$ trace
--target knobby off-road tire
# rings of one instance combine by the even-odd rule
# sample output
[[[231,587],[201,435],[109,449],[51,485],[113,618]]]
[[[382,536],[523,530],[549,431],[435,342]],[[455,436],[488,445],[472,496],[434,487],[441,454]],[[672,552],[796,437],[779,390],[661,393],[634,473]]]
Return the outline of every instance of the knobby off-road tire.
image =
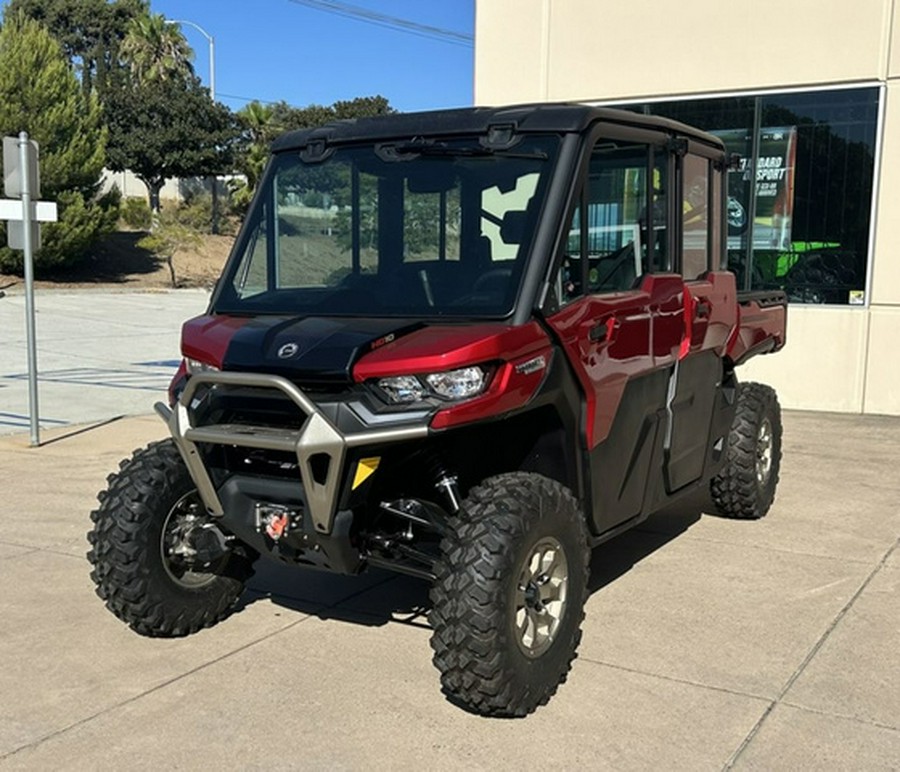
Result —
[[[725,463],[719,474],[710,482],[711,496],[716,508],[722,516],[741,519],[759,519],[767,513],[774,499],[780,471],[782,428],[780,408],[775,391],[767,385],[750,382],[738,385],[737,409],[729,437]]]
[[[434,630],[431,643],[444,692],[454,701],[482,715],[524,716],[547,702],[567,676],[580,639],[587,585],[589,556],[583,514],[571,493],[559,483],[535,474],[511,473],[490,478],[471,491],[441,546],[442,556],[436,568],[437,578],[431,592],[432,609],[428,618]]]
[[[249,554],[229,553],[209,567],[209,573],[189,571],[169,557],[166,542],[185,513],[203,512],[195,486],[174,443],[170,439],[147,446],[120,464],[120,471],[109,476],[109,488],[97,495],[101,505],[90,515],[94,525],[87,538],[92,547],[86,555],[93,566],[91,574],[97,593],[109,610],[140,634],[158,637],[184,636],[215,623],[228,616],[252,572],[252,561]]]

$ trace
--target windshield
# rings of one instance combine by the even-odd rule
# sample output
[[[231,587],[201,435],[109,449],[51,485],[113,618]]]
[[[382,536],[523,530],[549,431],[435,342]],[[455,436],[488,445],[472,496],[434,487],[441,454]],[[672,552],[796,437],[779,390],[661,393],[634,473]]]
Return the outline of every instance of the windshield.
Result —
[[[317,163],[305,163],[298,151],[277,155],[214,301],[215,312],[317,315],[448,317],[504,317],[512,311],[558,144],[556,137],[525,137],[508,150],[488,150],[475,138],[338,148]]]

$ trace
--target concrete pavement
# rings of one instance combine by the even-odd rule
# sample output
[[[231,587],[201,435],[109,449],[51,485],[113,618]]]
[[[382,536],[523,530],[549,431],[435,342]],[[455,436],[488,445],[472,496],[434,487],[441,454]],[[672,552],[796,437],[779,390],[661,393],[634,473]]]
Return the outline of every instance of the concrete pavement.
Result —
[[[352,579],[265,566],[253,581],[239,612],[212,629],[181,640],[141,639],[108,613],[92,591],[84,536],[94,495],[119,458],[164,432],[155,417],[128,418],[87,429],[63,428],[42,449],[27,448],[27,433],[0,439],[4,486],[0,536],[0,769],[308,768],[559,769],[899,769],[900,761],[900,419],[790,412],[785,415],[785,455],[778,498],[767,519],[740,523],[700,514],[708,506],[702,499],[660,516],[595,551],[583,643],[569,680],[548,705],[526,720],[488,720],[464,713],[443,698],[429,656],[425,585],[379,572]]]
[[[149,413],[155,400],[163,399],[170,379],[180,361],[179,340],[182,321],[204,312],[210,295],[206,290],[149,291],[39,291],[35,295],[39,382],[39,416],[42,429],[106,419],[112,416]],[[29,429],[25,299],[19,287],[0,298],[0,436]]]

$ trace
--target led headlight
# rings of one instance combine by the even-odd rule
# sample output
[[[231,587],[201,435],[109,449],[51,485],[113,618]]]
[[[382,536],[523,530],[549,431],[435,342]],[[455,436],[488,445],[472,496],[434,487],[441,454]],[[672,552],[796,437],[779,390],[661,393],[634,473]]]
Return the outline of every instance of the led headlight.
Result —
[[[429,396],[435,396],[445,400],[458,401],[474,397],[483,391],[487,382],[487,372],[480,367],[474,366],[450,371],[417,376],[407,375],[382,378],[377,382],[378,387],[391,403],[404,404],[418,402]]]
[[[426,389],[420,381],[414,376],[408,375],[383,378],[378,381],[378,386],[392,403],[411,403],[421,401],[426,395]]]
[[[215,371],[219,371],[219,368],[215,366],[194,358],[185,358],[186,371],[191,374],[195,374],[203,372]]]
[[[480,393],[485,385],[485,372],[479,367],[469,367],[451,371],[426,375],[425,379],[431,390],[436,394],[446,399],[455,400],[467,399]]]

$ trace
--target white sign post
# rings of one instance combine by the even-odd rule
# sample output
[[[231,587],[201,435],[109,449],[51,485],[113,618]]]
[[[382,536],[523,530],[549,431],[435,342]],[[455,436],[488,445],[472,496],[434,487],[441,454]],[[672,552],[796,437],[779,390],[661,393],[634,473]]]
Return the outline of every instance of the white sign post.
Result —
[[[55,202],[33,202],[32,197],[40,197],[40,186],[37,142],[29,141],[27,132],[21,132],[18,137],[3,137],[4,191],[8,199],[0,199],[0,218],[8,221],[8,246],[13,249],[22,249],[25,279],[26,319],[31,447],[40,445],[34,298],[33,251],[40,248],[40,222],[55,222],[57,218],[57,206]]]

